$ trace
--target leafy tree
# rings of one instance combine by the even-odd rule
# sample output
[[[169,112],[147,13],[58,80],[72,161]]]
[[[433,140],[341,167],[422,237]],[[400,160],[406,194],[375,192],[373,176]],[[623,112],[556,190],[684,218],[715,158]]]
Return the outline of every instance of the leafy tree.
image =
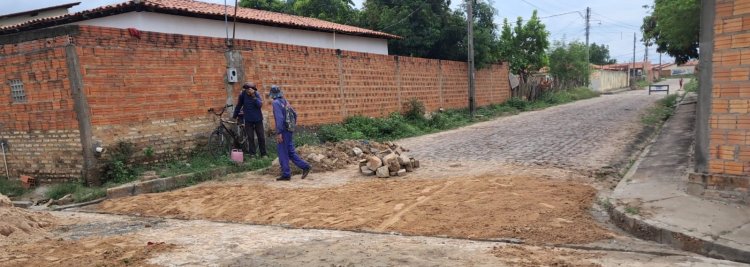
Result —
[[[362,10],[355,9],[352,0],[241,0],[241,6],[321,19],[338,23],[358,26],[401,36],[403,39],[389,40],[389,50],[390,54],[440,59],[465,61],[467,57],[467,35],[466,8],[463,4],[459,10],[450,10],[450,0],[365,0]],[[487,0],[475,0],[473,9],[474,21],[474,33],[475,63],[478,68],[499,61],[498,28],[493,19],[497,12]]]
[[[700,0],[655,0],[652,14],[644,18],[644,22],[641,28],[644,37],[643,42],[649,44],[653,42],[657,45],[657,51],[661,53],[664,52],[675,58],[676,63],[684,63],[691,59],[699,57],[698,51],[699,41],[700,11]]]
[[[239,3],[240,6],[250,8],[275,12],[287,13],[292,9],[288,8],[287,2],[280,0],[241,0]]]
[[[494,17],[498,12],[493,8],[489,2],[481,1],[476,1],[473,8],[474,26],[474,40],[475,66],[478,68],[497,62],[500,58],[499,50],[500,46],[497,33],[497,26],[494,22]]]
[[[532,14],[531,18],[524,24],[522,18],[518,17],[515,26],[511,28],[511,24],[504,20],[499,42],[499,54],[500,58],[510,63],[510,68],[513,73],[519,73],[524,81],[531,71],[536,71],[547,65],[549,61],[546,51],[549,47],[549,42],[548,38],[549,34],[546,30],[545,26],[538,18],[536,9]]]
[[[589,78],[589,65],[586,61],[586,45],[580,42],[574,42],[566,44],[560,42],[556,42],[549,55],[550,69],[550,73],[557,81],[569,86],[583,86],[588,84]]]
[[[352,0],[241,0],[240,6],[245,7],[300,16],[316,18],[338,23],[347,24],[353,24],[357,22],[357,11]]]
[[[291,6],[294,15],[316,18],[333,22],[345,24],[352,24],[357,22],[357,13],[354,8],[354,4],[352,0],[297,0],[288,2]]]
[[[439,57],[440,52],[434,48],[446,46],[437,42],[441,41],[453,42],[447,46],[456,49],[455,45],[465,36],[465,27],[458,39],[453,36],[444,36],[443,26],[449,26],[448,31],[454,31],[463,24],[453,18],[449,5],[449,1],[443,0],[366,0],[361,15],[361,27],[388,32],[405,38],[389,41],[389,50],[392,54],[423,57]]]
[[[614,64],[617,62],[616,59],[611,59],[610,54],[609,47],[603,44],[598,46],[596,43],[592,43],[589,48],[589,57],[590,63],[600,65]]]

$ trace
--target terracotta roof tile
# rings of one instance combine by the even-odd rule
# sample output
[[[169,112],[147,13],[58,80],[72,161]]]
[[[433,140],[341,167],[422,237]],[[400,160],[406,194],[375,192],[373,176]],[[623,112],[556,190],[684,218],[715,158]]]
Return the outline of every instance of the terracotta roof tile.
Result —
[[[18,24],[0,28],[0,34],[3,34],[41,27],[46,27],[55,22],[67,23],[84,20],[94,17],[100,17],[121,13],[132,11],[132,7],[143,7],[146,11],[150,11],[163,13],[168,12],[179,12],[185,15],[224,16],[225,5],[209,3],[192,0],[131,0],[124,2],[100,7],[72,14],[64,15],[33,20]],[[237,8],[237,21],[245,22],[314,30],[388,39],[399,39],[399,36],[352,26],[340,24],[318,19],[291,15],[247,8]],[[234,6],[228,8],[230,21],[234,16]]]

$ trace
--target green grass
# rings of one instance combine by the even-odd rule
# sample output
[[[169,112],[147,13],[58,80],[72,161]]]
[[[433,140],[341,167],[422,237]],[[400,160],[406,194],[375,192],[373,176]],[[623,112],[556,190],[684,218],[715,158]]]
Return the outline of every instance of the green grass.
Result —
[[[14,197],[22,195],[28,191],[22,186],[20,181],[16,180],[9,180],[5,177],[0,177],[0,194],[2,194],[10,197]]]
[[[353,140],[366,139],[384,141],[416,136],[461,127],[479,121],[484,121],[501,116],[516,114],[520,112],[541,109],[578,100],[595,97],[600,94],[587,88],[577,88],[546,93],[536,101],[528,101],[518,98],[512,98],[502,104],[497,104],[481,107],[476,110],[476,119],[471,119],[468,109],[447,110],[442,112],[435,113],[429,118],[425,118],[422,114],[423,106],[412,101],[409,102],[409,107],[416,107],[406,111],[404,115],[398,113],[394,113],[384,118],[374,118],[362,116],[355,116],[347,118],[343,123],[326,125],[321,127],[318,135],[322,141],[329,141],[333,142],[345,140]]]
[[[69,194],[73,194],[72,195],[74,202],[84,202],[94,200],[106,196],[106,188],[100,187],[89,187],[85,186],[80,183],[76,182],[68,182],[70,183],[65,183],[54,185],[49,188],[45,194],[45,196],[51,199],[59,199]]]
[[[698,91],[699,85],[697,80],[695,79],[693,79],[684,85],[683,89],[687,92],[693,92],[698,93]]]
[[[629,214],[636,215],[640,214],[640,208],[636,207],[632,207],[628,206],[629,207],[625,207],[625,212]]]
[[[671,94],[659,100],[656,105],[650,108],[641,119],[643,123],[649,126],[656,126],[660,125],[665,121],[673,114],[676,104],[678,96],[677,94]]]
[[[154,169],[160,177],[168,177],[190,173],[197,173],[214,169],[221,167],[232,167],[233,172],[237,172],[261,169],[270,166],[272,161],[276,156],[275,151],[269,151],[269,157],[265,158],[249,157],[250,156],[245,157],[243,164],[237,164],[231,160],[228,156],[216,157],[210,155],[202,152],[196,153],[191,156],[186,160],[178,161],[179,160],[172,161],[156,167]]]

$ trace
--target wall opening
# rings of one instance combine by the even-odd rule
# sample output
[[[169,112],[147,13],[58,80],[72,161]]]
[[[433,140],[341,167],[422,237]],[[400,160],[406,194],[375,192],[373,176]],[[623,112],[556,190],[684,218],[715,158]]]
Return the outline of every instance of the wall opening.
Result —
[[[25,103],[27,99],[26,96],[23,84],[24,83],[20,80],[10,80],[9,83],[11,90],[11,96],[13,103]]]

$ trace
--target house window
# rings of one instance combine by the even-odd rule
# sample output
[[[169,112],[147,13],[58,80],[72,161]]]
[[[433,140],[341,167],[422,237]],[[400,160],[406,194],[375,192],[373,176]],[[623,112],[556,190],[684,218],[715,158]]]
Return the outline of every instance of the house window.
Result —
[[[23,84],[21,80],[10,80],[9,83],[11,90],[11,96],[14,103],[22,103],[26,102],[26,95],[24,89]]]

